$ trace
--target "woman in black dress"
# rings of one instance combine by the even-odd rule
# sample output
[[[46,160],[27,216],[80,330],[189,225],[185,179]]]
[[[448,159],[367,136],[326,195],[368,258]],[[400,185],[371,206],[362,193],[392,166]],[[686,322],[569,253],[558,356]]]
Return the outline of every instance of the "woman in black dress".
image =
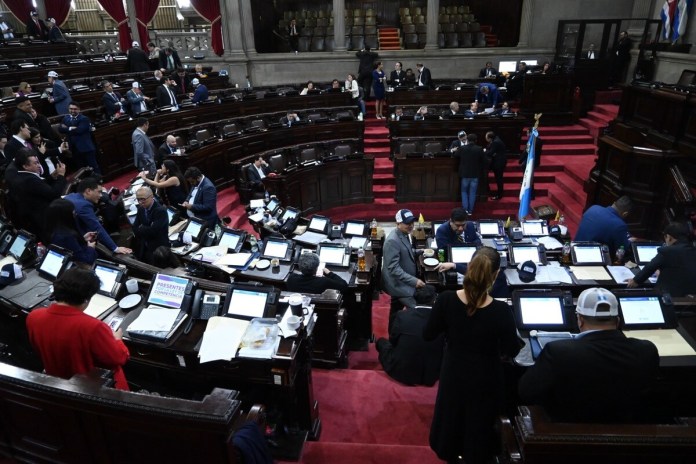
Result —
[[[186,212],[180,205],[186,201],[188,194],[188,187],[178,166],[173,160],[167,159],[162,164],[161,168],[157,170],[154,180],[147,179],[147,172],[141,172],[140,176],[146,184],[158,189],[157,192],[163,203],[170,206]]]
[[[384,119],[383,111],[385,100],[385,88],[384,83],[386,79],[383,69],[383,63],[379,61],[375,63],[375,68],[373,72],[373,89],[375,97],[375,110],[377,119]]]
[[[483,247],[476,252],[468,267],[462,290],[444,292],[437,299],[423,333],[424,340],[432,340],[442,333],[446,333],[446,348],[440,375],[440,381],[430,433],[430,445],[439,458],[454,463],[461,456],[467,464],[488,463],[494,455],[496,446],[494,424],[502,406],[503,379],[501,357],[515,357],[522,346],[517,334],[513,315],[506,303],[494,300],[488,293],[494,282],[499,271],[500,257],[497,251],[489,247]]]

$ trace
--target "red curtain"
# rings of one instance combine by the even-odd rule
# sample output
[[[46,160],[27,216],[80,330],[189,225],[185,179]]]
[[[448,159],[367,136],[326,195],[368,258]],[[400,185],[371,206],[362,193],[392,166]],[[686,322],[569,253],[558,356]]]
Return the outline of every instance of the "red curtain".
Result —
[[[191,5],[200,16],[211,22],[211,47],[216,55],[221,56],[224,52],[222,36],[222,31],[220,7],[219,0],[191,0]]]
[[[147,25],[153,18],[157,11],[160,1],[161,0],[152,0],[148,1],[135,1],[136,18],[139,36],[140,36],[141,46],[144,50],[149,38]]]
[[[70,0],[53,0],[45,2],[46,12],[48,18],[54,18],[58,26],[62,26],[67,19],[70,9],[71,4]]]
[[[13,14],[22,24],[26,24],[29,19],[29,12],[34,9],[33,5],[31,0],[5,0],[4,3]]]
[[[120,50],[124,53],[131,48],[131,37],[126,14],[124,9],[122,0],[98,0],[98,1],[109,15],[117,22],[118,26],[119,42]]]

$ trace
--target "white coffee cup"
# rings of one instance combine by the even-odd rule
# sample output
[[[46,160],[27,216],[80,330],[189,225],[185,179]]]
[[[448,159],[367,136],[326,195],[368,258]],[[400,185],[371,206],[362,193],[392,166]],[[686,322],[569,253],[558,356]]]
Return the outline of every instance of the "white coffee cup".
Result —
[[[126,281],[126,288],[129,293],[134,293],[138,292],[139,286],[138,281],[135,279],[130,279]]]

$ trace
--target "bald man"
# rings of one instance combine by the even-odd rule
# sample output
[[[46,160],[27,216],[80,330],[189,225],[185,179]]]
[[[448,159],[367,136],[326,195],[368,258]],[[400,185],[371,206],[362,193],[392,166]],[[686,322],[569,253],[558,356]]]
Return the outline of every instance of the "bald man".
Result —
[[[164,143],[159,147],[156,160],[157,166],[160,166],[165,159],[170,156],[175,154],[179,154],[176,138],[172,135],[168,135]]]
[[[160,246],[169,246],[168,231],[168,215],[165,207],[161,205],[155,200],[153,192],[149,187],[145,186],[138,189],[136,193],[137,209],[137,215],[132,228],[137,241],[135,248],[135,254],[137,258],[148,263],[151,262],[153,252]]]

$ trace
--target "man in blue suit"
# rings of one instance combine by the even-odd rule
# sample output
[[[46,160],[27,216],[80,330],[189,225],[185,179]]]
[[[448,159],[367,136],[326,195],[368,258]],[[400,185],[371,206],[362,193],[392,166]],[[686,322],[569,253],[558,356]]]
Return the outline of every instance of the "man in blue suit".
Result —
[[[194,78],[191,82],[195,89],[194,93],[190,94],[192,102],[196,104],[207,101],[209,97],[208,89],[205,85],[200,82],[198,78]]]
[[[150,171],[153,175],[156,169],[155,160],[155,147],[153,143],[147,135],[147,131],[149,127],[149,121],[145,118],[142,117],[137,119],[136,123],[137,127],[132,134],[132,142],[134,157],[134,164],[137,169]]]
[[[126,93],[126,97],[128,101],[129,105],[130,113],[132,116],[136,116],[141,113],[148,110],[147,104],[146,102],[150,100],[150,97],[145,96],[142,91],[138,82],[133,82],[131,90]]]
[[[478,102],[494,108],[500,100],[502,100],[500,93],[496,85],[492,83],[480,83],[475,96],[475,100]]]
[[[205,225],[209,228],[214,229],[219,222],[217,210],[217,192],[212,182],[206,177],[202,173],[197,167],[189,167],[185,172],[184,177],[191,187],[191,190],[187,200],[181,206],[186,209],[189,217],[196,217],[205,221]]]
[[[58,73],[54,71],[50,71],[48,74],[48,83],[53,86],[52,95],[49,99],[50,103],[54,104],[57,115],[63,115],[68,113],[69,105],[72,102],[68,89],[62,80],[58,80]]]
[[[91,132],[91,122],[88,117],[80,113],[80,107],[76,102],[71,102],[69,106],[69,115],[64,117],[58,129],[60,133],[67,134],[67,138],[71,151],[75,156],[79,167],[89,166],[92,167],[95,173],[100,174],[100,170],[96,158],[96,148],[93,142]]]

